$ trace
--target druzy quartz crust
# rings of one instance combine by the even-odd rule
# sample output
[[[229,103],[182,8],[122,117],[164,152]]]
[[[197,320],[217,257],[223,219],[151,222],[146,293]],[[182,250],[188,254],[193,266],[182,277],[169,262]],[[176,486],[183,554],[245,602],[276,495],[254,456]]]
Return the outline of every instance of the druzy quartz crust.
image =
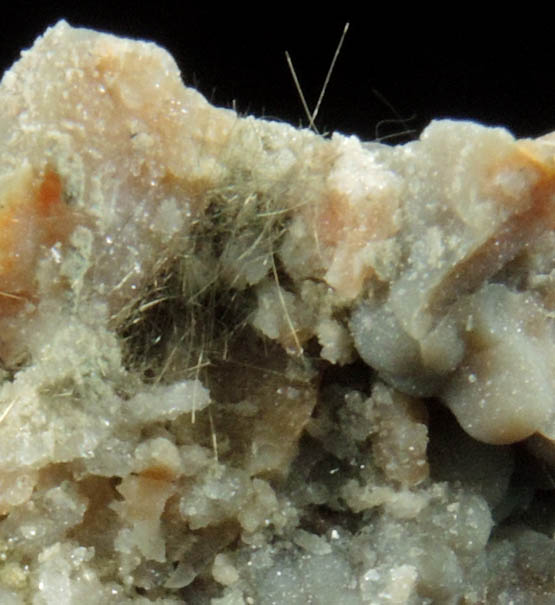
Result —
[[[552,494],[555,459],[555,235],[555,137],[517,140],[505,129],[449,120],[432,122],[416,141],[393,147],[335,133],[330,137],[214,107],[198,92],[184,85],[174,60],[157,45],[74,28],[62,21],[47,31],[2,78],[0,89],[0,602],[9,604],[118,603],[299,604],[551,603],[555,600]]]

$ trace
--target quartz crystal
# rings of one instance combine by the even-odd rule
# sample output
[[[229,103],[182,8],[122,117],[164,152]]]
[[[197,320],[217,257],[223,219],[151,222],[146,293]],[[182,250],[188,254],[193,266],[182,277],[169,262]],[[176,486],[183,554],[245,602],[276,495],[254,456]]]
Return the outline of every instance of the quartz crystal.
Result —
[[[212,107],[201,94],[183,84],[174,59],[154,44],[116,38],[60,22],[48,30],[1,79],[0,94],[0,602],[17,605],[154,603],[232,605],[306,604],[555,603],[555,521],[552,470],[555,463],[555,135],[519,141],[503,128],[487,128],[471,122],[433,121],[417,140],[395,148],[335,133],[330,137]]]

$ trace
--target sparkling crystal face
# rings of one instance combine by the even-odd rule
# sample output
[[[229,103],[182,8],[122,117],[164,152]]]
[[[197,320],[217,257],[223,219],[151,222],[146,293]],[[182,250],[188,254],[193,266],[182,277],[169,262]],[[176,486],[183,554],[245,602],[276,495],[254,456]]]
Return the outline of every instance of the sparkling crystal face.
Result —
[[[532,603],[538,594],[555,595],[552,574],[541,570],[555,556],[550,537],[555,520],[541,498],[551,498],[555,432],[554,269],[555,165],[552,138],[517,141],[503,129],[456,121],[433,122],[418,139],[397,148],[335,134],[330,139],[280,123],[253,119],[211,106],[199,93],[183,85],[175,61],[159,47],[59,24],[47,31],[2,79],[0,90],[0,458],[0,601],[50,603],[60,596],[81,603],[179,602],[246,603],[412,603],[511,598]],[[530,464],[535,477],[521,480],[523,464]]]

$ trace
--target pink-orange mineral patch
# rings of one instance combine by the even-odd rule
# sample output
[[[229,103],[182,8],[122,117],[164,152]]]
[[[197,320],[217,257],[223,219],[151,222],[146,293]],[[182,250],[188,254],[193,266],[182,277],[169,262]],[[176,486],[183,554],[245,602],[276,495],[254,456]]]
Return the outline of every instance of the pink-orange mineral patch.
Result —
[[[10,315],[18,311],[25,302],[34,298],[36,264],[44,248],[65,241],[75,223],[72,213],[63,199],[61,181],[59,175],[51,169],[46,170],[41,176],[35,177],[31,168],[23,168],[4,188],[0,193],[0,316]]]

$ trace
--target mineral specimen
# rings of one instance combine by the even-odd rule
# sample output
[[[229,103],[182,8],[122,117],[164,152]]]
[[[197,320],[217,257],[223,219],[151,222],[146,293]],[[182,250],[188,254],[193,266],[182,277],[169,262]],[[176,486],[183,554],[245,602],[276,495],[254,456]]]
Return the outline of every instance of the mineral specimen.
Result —
[[[0,601],[7,604],[186,603],[220,605],[295,604],[555,603],[555,519],[550,468],[555,465],[555,277],[555,137],[517,141],[504,129],[451,121],[433,122],[417,140],[397,148],[334,134],[331,138],[212,107],[198,92],[183,86],[175,61],[158,46],[71,27],[62,21],[45,33],[2,78],[0,93]]]

